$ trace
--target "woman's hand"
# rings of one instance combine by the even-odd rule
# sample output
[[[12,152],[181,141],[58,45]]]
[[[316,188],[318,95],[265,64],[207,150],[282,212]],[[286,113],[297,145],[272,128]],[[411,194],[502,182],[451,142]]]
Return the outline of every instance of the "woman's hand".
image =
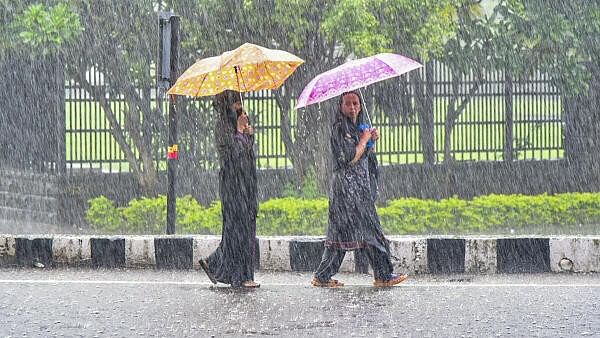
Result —
[[[377,129],[375,128],[371,128],[371,138],[373,141],[377,141],[379,138],[379,133]]]
[[[253,128],[252,126],[248,124],[245,130],[245,133],[251,136],[253,135],[254,131],[253,132]]]
[[[368,141],[372,138],[372,133],[371,129],[365,129],[361,134],[359,143],[361,143],[364,145],[366,145]]]
[[[241,133],[242,133],[245,131],[249,124],[248,116],[244,113],[243,113],[238,117],[237,122],[237,131]]]

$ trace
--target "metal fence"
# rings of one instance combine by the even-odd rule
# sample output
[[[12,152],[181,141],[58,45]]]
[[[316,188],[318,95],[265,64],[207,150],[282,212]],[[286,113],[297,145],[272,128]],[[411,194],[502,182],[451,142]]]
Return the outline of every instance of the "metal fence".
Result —
[[[545,160],[563,158],[563,110],[560,96],[545,74],[537,74],[525,81],[513,80],[501,71],[486,74],[463,111],[458,117],[450,137],[450,156],[458,161]],[[99,101],[72,80],[66,84],[66,160],[68,169],[84,168],[107,172],[128,172],[130,168],[123,151],[112,134],[113,130]],[[381,136],[377,146],[381,165],[423,163],[418,114],[403,114],[406,118],[398,118],[399,112],[374,106],[369,107],[374,125],[380,129]],[[245,105],[255,126],[257,161],[258,168],[282,168],[292,166],[280,135],[281,114],[272,93],[266,91],[246,94]],[[188,108],[180,119],[180,145],[193,161],[187,165],[210,169],[216,167],[216,158],[212,144],[212,108],[209,100],[196,100],[188,103]],[[433,82],[429,87],[434,89],[427,97],[433,105],[435,161],[444,161],[445,126],[450,103],[454,97],[456,107],[467,97],[469,89],[475,84],[473,76],[461,78],[456,86],[448,69],[439,63],[432,63]],[[158,170],[166,169],[166,128],[156,121],[145,125],[141,135],[152,138],[152,151]],[[105,97],[111,107],[120,126],[141,121],[128,121],[128,107],[122,96],[114,94],[108,88],[104,88]],[[401,96],[411,105],[410,109],[415,111],[415,87],[409,80],[405,92],[393,92],[388,95]],[[153,108],[164,106],[152,88],[139,89],[139,95],[150,101]],[[89,84],[103,87],[102,74],[92,71],[88,75]],[[131,145],[131,136],[125,131],[124,140]],[[421,75],[425,78],[425,69],[420,69]],[[139,152],[134,147],[133,152],[139,156]]]

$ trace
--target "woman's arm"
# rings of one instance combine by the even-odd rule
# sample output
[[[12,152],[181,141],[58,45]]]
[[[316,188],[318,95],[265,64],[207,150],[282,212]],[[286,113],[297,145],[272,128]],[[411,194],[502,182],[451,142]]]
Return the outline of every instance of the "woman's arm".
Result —
[[[357,145],[355,140],[351,135],[347,133],[346,129],[343,124],[338,122],[333,127],[331,138],[331,147],[335,160],[340,166],[353,165],[362,157],[366,150],[366,145],[370,136],[370,132],[363,133]]]
[[[350,164],[356,164],[360,159],[362,157],[366,150],[366,146],[368,142],[371,137],[371,132],[369,129],[365,129],[361,135],[359,142],[355,149],[356,149],[354,158],[350,162]]]
[[[350,164],[356,164],[360,159],[362,157],[366,150],[366,145],[368,141],[363,141],[362,136],[361,139],[355,149],[355,154],[354,158],[350,161]]]

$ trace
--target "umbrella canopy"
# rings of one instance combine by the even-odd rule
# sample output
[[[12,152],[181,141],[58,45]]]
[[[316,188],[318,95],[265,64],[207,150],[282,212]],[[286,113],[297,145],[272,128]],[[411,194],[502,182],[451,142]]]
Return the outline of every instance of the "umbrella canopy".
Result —
[[[338,96],[345,92],[358,89],[373,83],[401,75],[422,66],[421,64],[411,59],[398,54],[386,53],[382,53],[373,56],[350,61],[333,69],[316,76],[304,89],[298,99],[296,108],[300,108]]]
[[[284,51],[270,49],[249,43],[245,43],[240,47],[217,56],[199,60],[190,67],[179,77],[174,85],[168,90],[167,94],[190,96],[209,96],[217,94],[227,89],[242,92],[279,88],[283,82],[305,61],[292,54]]]

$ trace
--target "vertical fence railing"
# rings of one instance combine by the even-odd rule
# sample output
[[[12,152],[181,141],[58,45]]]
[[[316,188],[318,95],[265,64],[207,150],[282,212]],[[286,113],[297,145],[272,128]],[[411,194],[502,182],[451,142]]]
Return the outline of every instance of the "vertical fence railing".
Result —
[[[451,136],[451,156],[458,161],[544,160],[563,158],[562,99],[546,74],[537,73],[530,79],[516,79],[508,72],[490,72],[485,75],[463,111],[456,120]],[[433,106],[434,149],[437,162],[444,161],[444,131],[449,102],[454,98],[457,106],[466,98],[475,78],[471,75],[458,79],[458,93],[454,93],[452,83],[453,79],[449,69],[439,62],[430,64],[433,79],[426,79],[426,70],[422,69],[392,80],[398,91],[385,94],[400,96],[402,100],[397,109],[410,111],[384,111],[376,105],[369,107],[374,125],[380,129],[381,138],[376,147],[381,165],[423,163],[424,159],[420,135],[419,106],[415,84],[416,72],[420,72],[420,78],[434,83],[420,84],[434,89],[426,98]],[[113,172],[130,171],[129,163],[112,133],[112,128],[99,102],[72,79],[66,83],[65,106],[65,136],[67,169],[80,169]],[[282,168],[291,166],[281,135],[281,114],[272,91],[248,92],[245,104],[255,128],[256,138],[257,164],[259,168]],[[181,138],[182,156],[188,151],[195,167],[205,170],[215,169],[217,163],[212,141],[212,105],[209,97],[188,102],[187,119],[182,124]],[[123,97],[115,94],[106,85],[100,72],[90,70],[87,80],[105,93],[120,125],[126,124],[127,104]],[[153,135],[153,150],[157,169],[164,170],[166,158],[159,135]],[[140,90],[141,95],[151,95],[151,107],[166,104],[157,100],[154,91]],[[131,144],[130,134],[125,133],[126,140]],[[133,147],[134,154],[139,157],[139,152]]]

